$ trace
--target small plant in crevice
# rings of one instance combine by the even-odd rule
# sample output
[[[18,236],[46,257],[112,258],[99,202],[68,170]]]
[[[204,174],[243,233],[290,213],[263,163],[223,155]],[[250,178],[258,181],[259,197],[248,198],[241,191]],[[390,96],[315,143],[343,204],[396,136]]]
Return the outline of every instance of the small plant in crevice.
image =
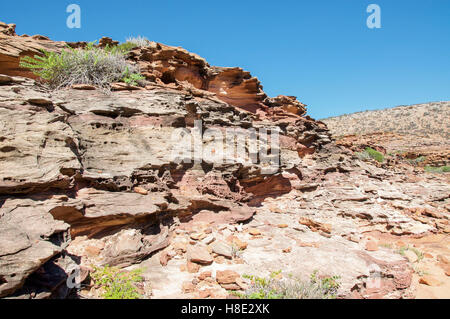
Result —
[[[138,283],[143,281],[143,277],[141,275],[143,271],[142,269],[138,269],[130,271],[120,270],[119,268],[106,265],[105,267],[94,267],[94,270],[91,276],[94,282],[95,286],[102,290],[102,298],[107,299],[140,299],[144,297],[140,294],[137,285]]]
[[[420,163],[424,162],[426,159],[426,157],[424,156],[420,156],[414,159],[409,159],[408,162],[412,165],[416,166]]]
[[[131,37],[127,38],[125,44],[136,47],[145,47],[149,45],[150,43],[150,42],[146,37],[138,36],[136,37]]]
[[[426,271],[422,269],[421,269],[414,265],[413,268],[414,272],[420,276],[428,275],[430,274]]]
[[[138,73],[131,72],[128,67],[127,67],[123,74],[122,82],[135,86],[139,85],[143,85],[143,81],[145,80],[145,77]]]
[[[423,169],[427,172],[432,173],[443,173],[450,172],[450,166],[435,167],[429,166],[427,166]]]
[[[59,52],[50,52],[42,49],[42,56],[38,55],[31,57],[27,56],[22,58],[20,62],[20,67],[30,69],[33,73],[41,78],[53,89],[59,89],[71,86],[75,84],[83,84],[94,85],[107,90],[112,82],[123,82],[134,85],[138,84],[143,81],[143,77],[140,73],[138,67],[132,64],[126,60],[127,49],[121,46],[108,46],[101,48],[95,46],[95,42],[91,42],[82,49],[74,49],[69,47]]]

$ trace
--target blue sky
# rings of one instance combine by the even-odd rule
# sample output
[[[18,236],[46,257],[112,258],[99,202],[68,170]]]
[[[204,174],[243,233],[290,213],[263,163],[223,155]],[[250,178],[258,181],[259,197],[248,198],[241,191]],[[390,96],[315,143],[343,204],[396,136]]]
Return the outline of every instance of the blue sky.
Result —
[[[346,113],[410,104],[450,99],[450,0],[317,0],[313,1],[291,0],[282,1],[242,0],[213,1],[137,0],[132,1],[74,0],[41,1],[16,0],[3,2],[0,9],[0,21],[17,24],[17,34],[43,34],[55,40],[76,41],[92,41],[106,35],[123,42],[129,35],[141,35],[158,42],[183,47],[204,57],[211,65],[224,66],[239,66],[257,76],[270,96],[281,94],[297,96],[299,100],[308,105],[308,113],[317,119]],[[73,3],[81,6],[82,29],[70,29],[66,27],[66,7]],[[371,2],[381,6],[381,29],[369,29],[366,25],[367,14],[366,9]]]

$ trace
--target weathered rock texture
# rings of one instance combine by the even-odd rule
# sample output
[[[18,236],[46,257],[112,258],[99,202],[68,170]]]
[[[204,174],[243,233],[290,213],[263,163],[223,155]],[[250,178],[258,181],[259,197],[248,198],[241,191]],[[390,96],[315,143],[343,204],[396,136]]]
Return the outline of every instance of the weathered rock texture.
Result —
[[[64,48],[64,43],[51,41],[46,37],[39,35],[30,36],[26,35],[18,36],[15,32],[16,24],[7,24],[0,21],[0,74],[4,74],[16,76],[24,76],[33,78],[37,78],[33,73],[28,70],[21,69],[19,66],[20,58],[26,56],[33,56],[36,54],[40,54],[42,49],[49,51],[57,51]]]
[[[167,235],[144,244],[145,228],[171,218],[190,219],[193,214],[203,212],[200,216],[215,215],[220,222],[237,222],[249,219],[255,211],[250,200],[290,192],[290,178],[297,181],[302,176],[283,177],[283,168],[291,168],[305,156],[330,141],[325,126],[303,116],[307,109],[293,97],[282,96],[272,99],[265,95],[258,80],[242,69],[210,67],[202,58],[185,50],[156,43],[131,51],[129,58],[139,64],[149,83],[146,88],[135,92],[121,91],[106,95],[99,90],[64,90],[52,93],[28,78],[35,78],[30,72],[19,68],[20,57],[38,54],[40,49],[59,51],[65,45],[40,36],[19,36],[15,34],[15,25],[0,24],[0,43],[0,179],[2,241],[0,281],[0,296],[10,295],[23,286],[26,278],[60,252],[69,239],[68,231],[73,239],[79,236],[98,238],[115,232],[126,226],[141,229],[135,240],[119,240],[108,249],[106,262],[110,264],[129,265],[164,247]],[[179,128],[193,129],[194,120],[203,120],[203,128],[235,128],[243,133],[245,129],[273,126],[282,134],[282,166],[269,176],[261,173],[261,165],[240,159],[230,163],[201,161],[197,164],[176,164],[171,153],[179,146],[169,137]],[[283,187],[267,189],[272,180],[285,180]],[[64,240],[55,243],[55,236],[63,236]],[[128,242],[130,247],[116,247]],[[205,141],[213,146],[217,141]],[[85,44],[69,44],[74,47]]]
[[[439,138],[449,140],[450,134],[447,120],[450,116],[450,101],[441,101],[435,102],[389,108],[377,110],[360,112],[335,117],[331,117],[323,120],[328,126],[333,135],[338,136],[342,136],[356,134],[361,135],[373,133],[387,132],[402,135],[415,136],[416,140],[420,138],[430,138],[435,140]]]

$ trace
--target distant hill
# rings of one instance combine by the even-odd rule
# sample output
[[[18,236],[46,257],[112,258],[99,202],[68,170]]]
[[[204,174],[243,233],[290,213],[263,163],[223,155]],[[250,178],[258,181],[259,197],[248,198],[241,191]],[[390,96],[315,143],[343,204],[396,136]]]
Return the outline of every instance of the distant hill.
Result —
[[[357,135],[361,135],[378,132],[389,132],[403,134],[412,134],[418,136],[431,137],[435,136],[447,139],[450,138],[450,101],[436,102],[406,106],[401,106],[387,109],[361,112],[323,119],[322,121],[327,124],[331,132],[334,136]]]

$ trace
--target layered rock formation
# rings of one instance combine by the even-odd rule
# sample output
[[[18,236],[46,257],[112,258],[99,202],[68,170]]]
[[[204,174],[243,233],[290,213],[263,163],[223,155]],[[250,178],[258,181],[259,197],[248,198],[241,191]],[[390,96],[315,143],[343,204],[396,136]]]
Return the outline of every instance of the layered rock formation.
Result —
[[[49,91],[18,65],[20,56],[35,54],[41,48],[60,50],[65,44],[51,41],[41,36],[30,37],[16,36],[13,25],[0,24],[0,226],[0,297],[21,298],[66,297],[70,292],[65,283],[72,266],[113,265],[123,267],[150,262],[148,277],[160,275],[166,289],[180,284],[177,260],[186,260],[189,273],[206,264],[215,267],[229,250],[225,243],[229,241],[247,251],[240,259],[232,254],[231,259],[254,269],[270,268],[271,260],[260,260],[266,246],[274,263],[280,258],[274,250],[293,240],[302,249],[294,250],[286,268],[294,271],[313,271],[315,262],[323,272],[329,272],[331,264],[344,273],[345,283],[340,295],[409,297],[411,270],[407,262],[392,251],[370,253],[362,232],[382,231],[391,234],[424,234],[432,231],[443,232],[448,224],[448,185],[438,182],[411,205],[405,205],[421,190],[412,185],[399,189],[380,183],[389,173],[359,161],[351,153],[333,143],[325,125],[306,116],[306,106],[290,96],[267,97],[257,79],[241,69],[212,67],[202,58],[185,50],[152,42],[148,47],[134,49],[127,58],[139,65],[148,82],[145,88],[116,85],[110,95],[86,85],[53,92]],[[404,215],[401,210],[430,203],[430,209],[447,205],[447,210],[438,223],[428,225]],[[378,264],[386,280],[380,292],[367,291],[364,284],[370,276],[368,264]],[[276,224],[280,212],[289,214],[284,218],[289,229],[274,231],[270,240],[250,229]],[[258,144],[265,152],[255,151],[248,133],[263,130],[279,133],[279,143],[271,144],[271,136],[259,136]],[[236,144],[234,137],[245,140],[244,152],[222,147]],[[204,154],[196,154],[194,134],[199,134]],[[245,245],[241,232],[255,239],[255,245]],[[187,244],[195,248],[202,259],[192,259],[192,249],[187,249]],[[297,262],[305,253],[313,257],[307,263]],[[227,288],[242,287],[238,282],[222,283]],[[227,143],[227,129],[233,129],[233,142]],[[395,201],[394,209],[381,202],[387,199]],[[224,135],[206,136],[208,128]],[[338,253],[352,258],[337,258]],[[253,226],[235,226],[244,222]],[[376,193],[373,187],[385,189]],[[216,240],[222,245],[210,246]],[[156,257],[159,265],[152,264]],[[74,48],[84,43],[72,44]],[[327,261],[337,259],[335,264]]]

